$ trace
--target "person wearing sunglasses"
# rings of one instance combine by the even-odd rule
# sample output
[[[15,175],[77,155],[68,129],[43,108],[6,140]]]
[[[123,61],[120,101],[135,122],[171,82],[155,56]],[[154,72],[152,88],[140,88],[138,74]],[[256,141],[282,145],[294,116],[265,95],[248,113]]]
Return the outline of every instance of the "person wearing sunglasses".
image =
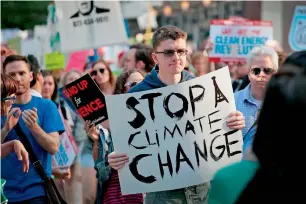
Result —
[[[15,152],[19,160],[23,162],[23,172],[27,172],[29,168],[29,160],[28,153],[21,142],[17,140],[8,141],[3,143],[7,135],[17,123],[20,117],[21,113],[20,108],[12,108],[12,104],[14,103],[16,98],[15,94],[17,90],[17,83],[10,77],[1,73],[1,116],[6,116],[7,118],[6,122],[1,119],[1,158],[7,157],[10,153]]]
[[[143,74],[135,69],[133,70],[127,70],[122,73],[119,76],[116,81],[116,84],[114,94],[121,94],[125,93],[130,89],[136,85],[144,79],[144,78]]]
[[[163,26],[155,31],[153,38],[153,46],[154,52],[152,53],[152,57],[156,65],[152,70],[150,74],[146,75],[145,79],[132,88],[127,92],[131,93],[156,89],[184,82],[192,79],[195,77],[185,70],[187,57],[187,41],[186,43],[187,33],[183,31],[179,28],[174,26]],[[208,193],[210,186],[210,181],[202,184],[185,188],[177,189],[168,191],[152,192],[146,194],[145,201],[146,204],[164,203],[169,203],[184,204],[189,203],[193,204],[202,203],[207,203],[208,197]],[[129,161],[129,156],[124,153],[119,153],[113,152],[108,155],[108,162],[112,168],[118,170],[124,167]],[[234,111],[229,117],[227,124],[230,129],[242,129],[244,126],[244,116],[238,111]]]
[[[278,60],[278,56],[276,52],[272,48],[265,46],[259,46],[253,48],[249,54],[248,59],[248,70],[249,68],[248,77],[251,83],[242,90],[235,93],[235,101],[237,110],[238,110],[244,114],[245,118],[246,127],[242,129],[242,133],[244,141],[244,146],[250,142],[246,140],[246,135],[257,119],[257,116],[261,107],[262,101],[263,101],[266,89],[266,85],[274,74],[277,73],[279,67]],[[251,140],[253,138],[248,136],[248,140]]]
[[[22,162],[22,166],[23,172],[28,172],[29,168],[29,157],[28,153],[22,143],[18,140],[14,140],[3,142],[7,135],[17,123],[21,114],[20,108],[15,108],[11,109],[12,105],[16,100],[15,94],[17,90],[17,83],[9,76],[1,74],[1,115],[7,117],[7,121],[3,121],[1,116],[1,151],[0,150],[1,159],[12,155],[11,153],[15,153],[14,157],[17,156],[18,160]],[[1,184],[0,188],[1,194],[1,203],[7,203],[8,201],[5,195],[3,188],[6,189],[4,185],[7,181],[5,179],[1,179]]]
[[[92,64],[92,69],[90,72],[91,77],[92,77],[99,87],[103,94],[110,95],[112,95],[113,94],[116,81],[115,82],[115,77],[112,72],[107,62],[101,59]]]
[[[1,116],[7,116],[7,119],[4,125],[1,130],[1,141],[2,143],[5,139],[8,133],[17,123],[19,119],[21,112],[19,108],[12,108],[12,106],[15,102],[16,98],[15,94],[17,90],[17,84],[10,76],[3,74],[1,74]],[[3,123],[1,119],[1,127]]]
[[[88,135],[92,140],[93,144],[93,155],[95,162],[95,168],[97,171],[97,177],[99,180],[98,184],[97,201],[96,203],[103,203],[107,204],[118,203],[125,204],[129,203],[138,204],[143,203],[143,194],[122,195],[119,179],[118,172],[116,169],[111,168],[108,164],[107,155],[114,150],[112,141],[111,136],[106,129],[104,129],[101,125],[95,126],[90,127],[88,121],[85,128]],[[136,85],[144,79],[143,75],[135,69],[133,70],[126,70],[120,74],[116,81],[116,84],[114,94],[123,94]]]

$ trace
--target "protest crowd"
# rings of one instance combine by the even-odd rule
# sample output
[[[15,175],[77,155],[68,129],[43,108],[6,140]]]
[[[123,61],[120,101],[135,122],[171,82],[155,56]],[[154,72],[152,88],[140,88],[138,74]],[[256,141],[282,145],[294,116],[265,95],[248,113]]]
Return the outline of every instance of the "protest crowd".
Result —
[[[117,57],[110,60],[97,51],[97,47],[87,47],[94,52],[94,58],[87,53],[84,61],[76,62],[81,69],[61,67],[61,71],[50,70],[33,54],[24,55],[2,44],[1,51],[1,180],[2,188],[1,203],[22,204],[66,203],[71,204],[164,204],[216,204],[305,203],[305,167],[303,163],[306,117],[306,48],[286,53],[276,40],[257,41],[246,54],[236,50],[227,54],[226,50],[231,41],[228,37],[221,40],[212,32],[205,42],[205,47],[193,50],[187,49],[188,34],[178,26],[166,25],[155,29],[150,43],[145,42],[129,44],[127,50],[121,50]],[[232,38],[233,49],[238,42],[250,39]],[[99,13],[108,12],[97,6],[91,6]],[[233,23],[246,23],[246,20],[231,19]],[[210,26],[220,26],[217,18]],[[105,38],[106,45],[117,43]],[[81,10],[70,18],[85,14]],[[96,18],[97,23],[108,20]],[[225,34],[230,36],[229,31],[225,29]],[[82,25],[74,23],[76,28]]]

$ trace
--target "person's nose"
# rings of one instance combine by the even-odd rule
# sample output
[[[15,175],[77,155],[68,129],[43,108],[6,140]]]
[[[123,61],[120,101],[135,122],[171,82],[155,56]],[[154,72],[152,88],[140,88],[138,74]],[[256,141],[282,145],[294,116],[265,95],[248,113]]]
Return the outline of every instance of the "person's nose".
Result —
[[[263,70],[261,70],[258,76],[258,77],[263,78],[261,77],[266,77],[266,75]]]
[[[21,80],[21,76],[18,74],[16,74],[13,78],[18,84]]]
[[[174,52],[173,59],[173,60],[178,61],[180,59],[180,55],[179,57],[178,52]]]

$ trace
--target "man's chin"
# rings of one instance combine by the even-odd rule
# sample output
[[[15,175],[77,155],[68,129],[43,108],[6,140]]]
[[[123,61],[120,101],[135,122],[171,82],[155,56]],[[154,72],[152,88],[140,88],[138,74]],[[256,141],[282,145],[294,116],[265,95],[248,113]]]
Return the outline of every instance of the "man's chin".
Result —
[[[14,94],[17,96],[23,95],[25,92],[21,91],[18,91]]]

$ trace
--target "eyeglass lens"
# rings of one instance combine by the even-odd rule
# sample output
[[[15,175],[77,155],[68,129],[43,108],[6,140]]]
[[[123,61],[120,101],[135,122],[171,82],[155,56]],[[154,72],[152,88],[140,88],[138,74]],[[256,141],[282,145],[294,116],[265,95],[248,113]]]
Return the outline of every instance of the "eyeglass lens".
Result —
[[[90,75],[92,76],[96,76],[97,74],[97,70],[95,70],[91,72]],[[102,74],[106,71],[105,70],[104,68],[99,68],[101,69],[98,69],[101,74]]]
[[[262,70],[266,75],[270,75],[274,73],[274,70],[271,68],[254,68],[251,70],[253,74],[257,76],[258,75],[261,73]]]
[[[181,49],[176,50],[178,51],[172,50],[164,50],[164,52],[163,52],[165,57],[172,57],[175,53],[176,52],[177,52],[179,56],[183,56],[186,55],[187,51],[188,50]]]

